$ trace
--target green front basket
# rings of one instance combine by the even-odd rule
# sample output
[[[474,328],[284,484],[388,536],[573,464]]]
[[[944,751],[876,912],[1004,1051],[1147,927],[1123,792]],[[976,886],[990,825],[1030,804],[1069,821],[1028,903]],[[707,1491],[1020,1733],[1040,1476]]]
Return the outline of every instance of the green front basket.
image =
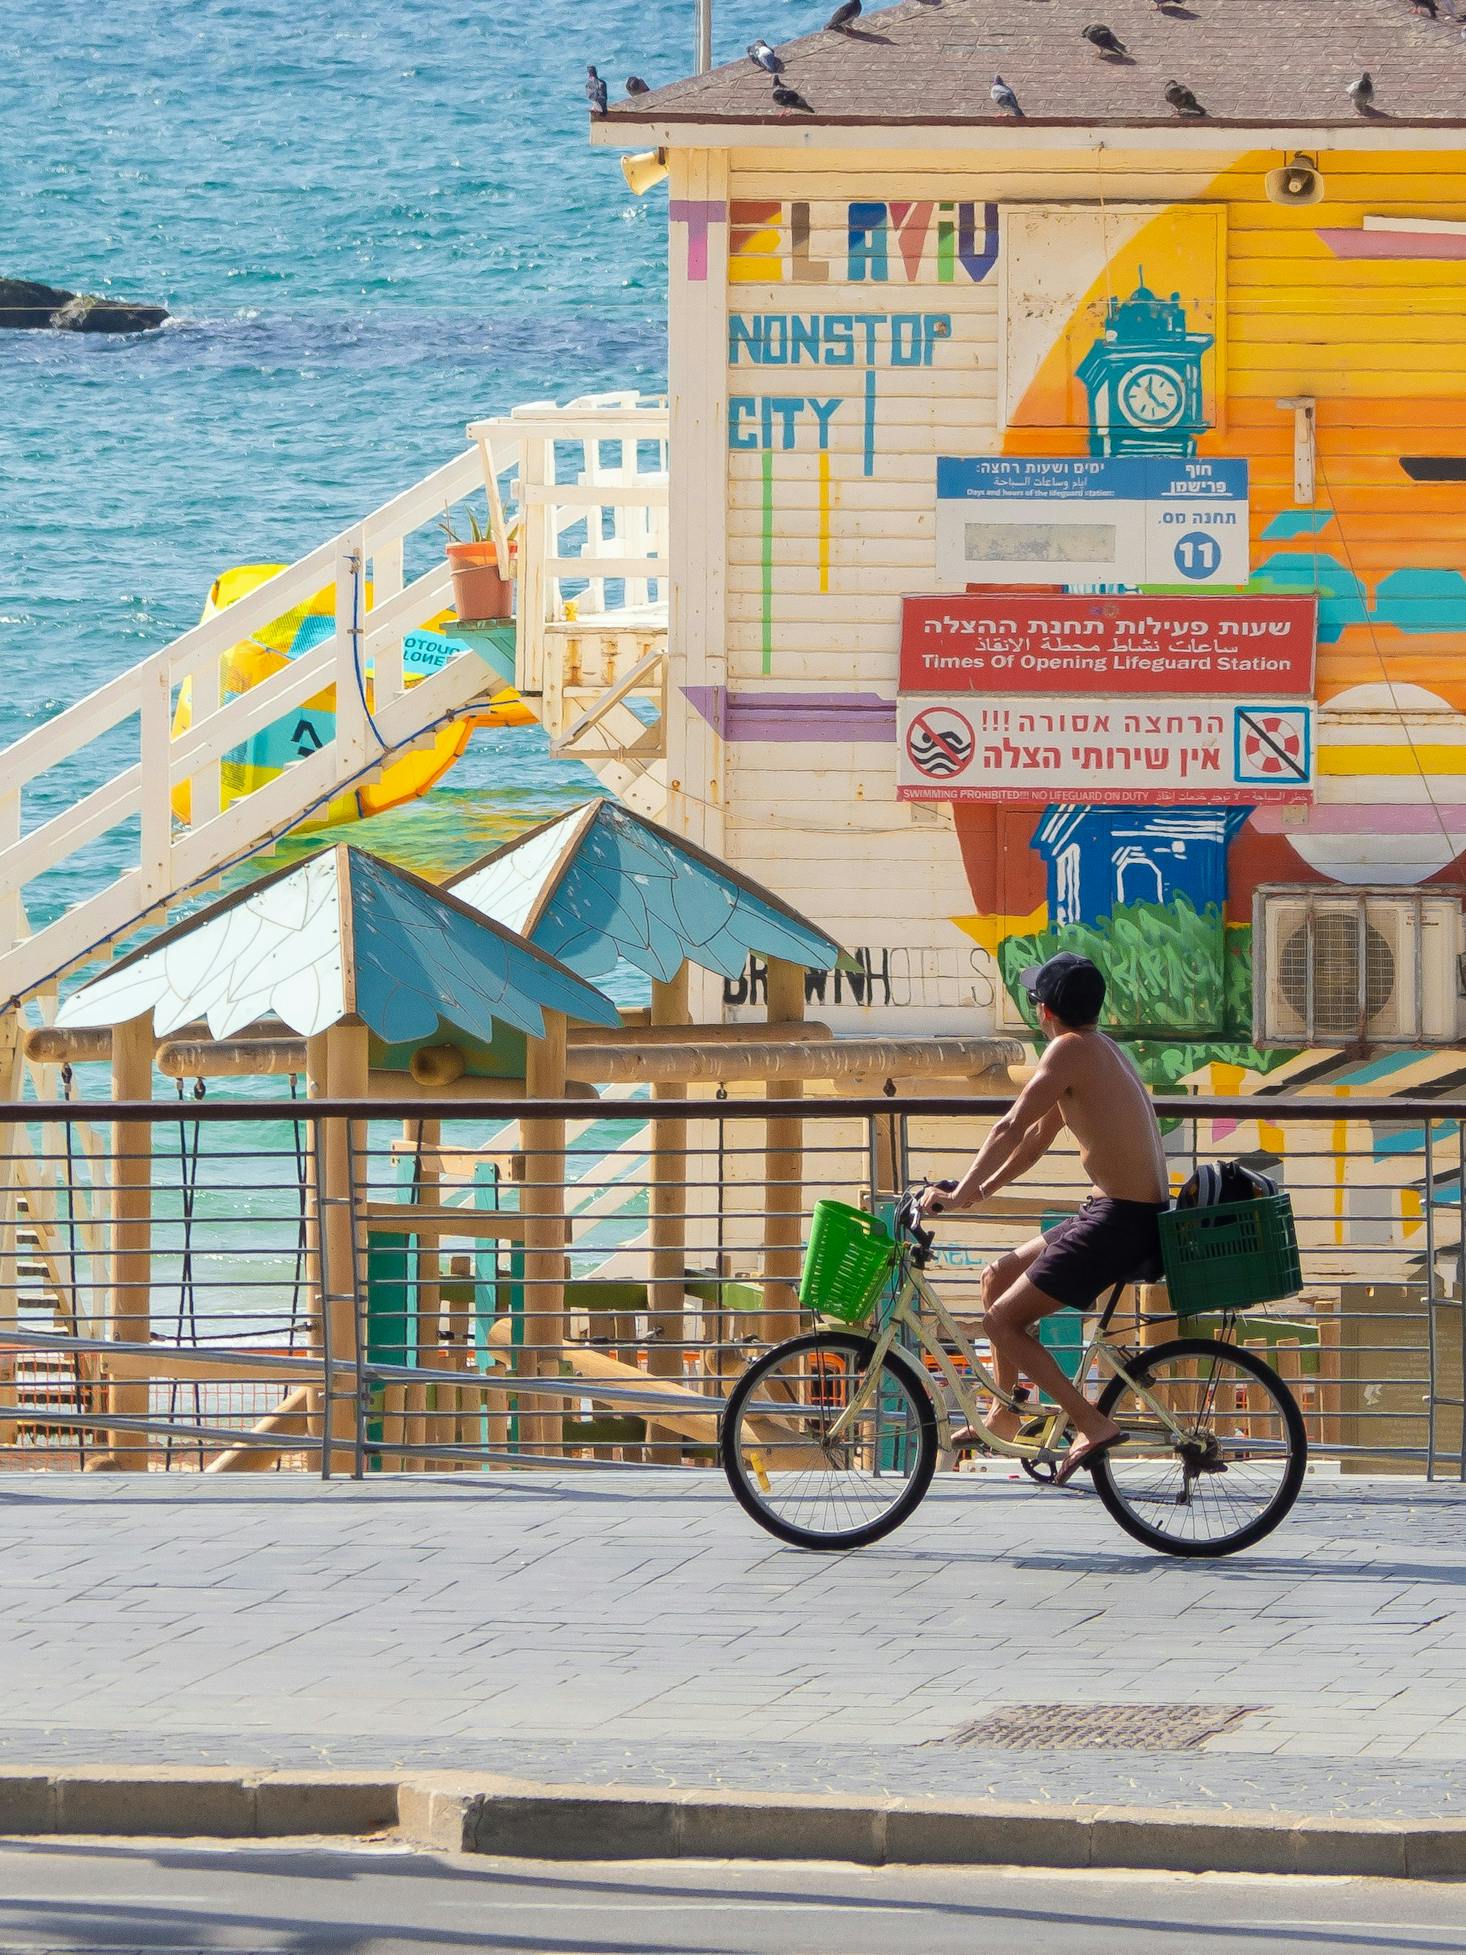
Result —
[[[1171,1307],[1177,1317],[1239,1309],[1292,1296],[1301,1288],[1302,1277],[1290,1198],[1284,1194],[1233,1203],[1173,1210],[1160,1215],[1161,1246]]]
[[[890,1274],[896,1255],[896,1246],[882,1224],[870,1214],[828,1198],[815,1204],[800,1285],[800,1304],[805,1309],[853,1324],[862,1322],[870,1314]]]

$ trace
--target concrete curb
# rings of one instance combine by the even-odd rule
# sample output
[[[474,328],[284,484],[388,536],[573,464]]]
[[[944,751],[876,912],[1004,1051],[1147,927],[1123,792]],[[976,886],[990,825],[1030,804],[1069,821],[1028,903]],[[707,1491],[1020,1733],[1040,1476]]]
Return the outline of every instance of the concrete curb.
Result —
[[[68,1768],[53,1772],[0,1766],[0,1835],[70,1834],[228,1838],[352,1836],[395,1829],[400,1838],[438,1850],[551,1860],[680,1858],[843,1861],[867,1865],[1015,1865],[1433,1878],[1466,1877],[1466,1820],[1351,1820],[1278,1813],[1004,1804],[996,1802],[562,1786],[453,1772],[386,1778],[380,1774],[318,1771],[240,1773],[226,1768]]]
[[[242,1773],[232,1768],[182,1767],[70,1767],[52,1771],[0,1766],[0,1834],[21,1835],[61,1833],[126,1836],[239,1838],[358,1834],[394,1827],[397,1822],[399,1779],[378,1774],[315,1770]]]

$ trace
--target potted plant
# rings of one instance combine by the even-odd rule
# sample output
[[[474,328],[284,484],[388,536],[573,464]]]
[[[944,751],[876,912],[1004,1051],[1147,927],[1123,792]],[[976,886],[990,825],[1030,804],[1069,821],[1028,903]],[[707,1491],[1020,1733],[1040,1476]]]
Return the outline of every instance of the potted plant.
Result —
[[[498,563],[496,544],[472,508],[465,511],[469,537],[459,538],[452,515],[446,508],[440,525],[445,537],[445,553],[451,570],[455,609],[460,623],[510,619],[512,615],[511,587],[513,548],[510,544],[510,576],[504,575]]]

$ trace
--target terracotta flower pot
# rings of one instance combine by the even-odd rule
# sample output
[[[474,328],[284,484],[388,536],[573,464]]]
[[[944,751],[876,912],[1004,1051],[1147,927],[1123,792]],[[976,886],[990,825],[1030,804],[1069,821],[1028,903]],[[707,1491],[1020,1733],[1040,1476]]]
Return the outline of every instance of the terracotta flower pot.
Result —
[[[496,547],[492,540],[447,543],[445,550],[452,577],[455,609],[460,623],[508,619],[512,614],[511,585],[498,569]]]

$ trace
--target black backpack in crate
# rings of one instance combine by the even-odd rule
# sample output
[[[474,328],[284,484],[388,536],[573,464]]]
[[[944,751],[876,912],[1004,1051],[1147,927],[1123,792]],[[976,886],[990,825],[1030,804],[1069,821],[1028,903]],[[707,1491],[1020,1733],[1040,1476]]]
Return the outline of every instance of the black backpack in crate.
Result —
[[[1175,1207],[1179,1209],[1203,1208],[1273,1196],[1280,1192],[1278,1184],[1271,1176],[1253,1170],[1236,1161],[1201,1164],[1176,1195]]]

